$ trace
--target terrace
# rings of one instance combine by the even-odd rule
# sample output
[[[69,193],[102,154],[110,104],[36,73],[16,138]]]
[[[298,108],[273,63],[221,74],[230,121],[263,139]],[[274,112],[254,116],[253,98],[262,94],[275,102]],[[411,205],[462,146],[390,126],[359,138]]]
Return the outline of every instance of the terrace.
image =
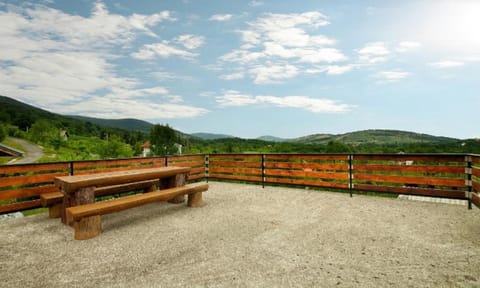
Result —
[[[187,166],[195,168],[190,176],[191,181],[210,181],[210,190],[203,196],[207,205],[199,209],[189,209],[168,203],[152,204],[105,216],[103,222],[104,231],[100,237],[85,241],[72,240],[73,231],[45,213],[0,223],[2,248],[0,254],[1,278],[6,287],[51,287],[78,285],[85,287],[112,286],[120,287],[143,286],[187,287],[196,286],[288,287],[323,286],[357,287],[386,286],[395,287],[416,286],[479,286],[480,245],[480,213],[465,206],[404,200],[391,197],[373,197],[359,194],[366,192],[419,195],[465,200],[479,206],[480,155],[307,155],[229,154],[225,155],[203,155],[4,166],[0,166],[0,200],[8,203],[0,206],[3,212],[39,207],[38,195],[54,188],[52,181],[55,176],[121,170],[143,167],[164,166]],[[333,193],[324,191],[336,190],[347,193]]]

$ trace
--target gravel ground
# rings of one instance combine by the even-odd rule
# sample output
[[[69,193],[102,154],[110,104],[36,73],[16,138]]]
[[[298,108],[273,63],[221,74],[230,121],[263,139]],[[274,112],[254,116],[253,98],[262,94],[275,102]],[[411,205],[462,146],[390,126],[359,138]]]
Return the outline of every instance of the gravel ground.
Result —
[[[114,214],[103,216],[103,233],[94,239],[81,241],[73,240],[73,230],[44,214],[0,222],[0,287],[480,287],[480,213],[479,209],[467,210],[464,206],[355,195],[352,199],[346,194],[323,192],[308,190],[221,183],[213,182],[204,197],[207,205],[201,208],[189,208],[181,204],[157,203]]]

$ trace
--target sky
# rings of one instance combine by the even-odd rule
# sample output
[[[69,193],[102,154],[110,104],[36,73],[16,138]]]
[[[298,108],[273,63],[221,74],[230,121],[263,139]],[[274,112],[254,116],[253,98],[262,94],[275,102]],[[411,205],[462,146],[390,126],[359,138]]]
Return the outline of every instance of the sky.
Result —
[[[393,129],[460,138],[480,138],[480,128],[477,123],[480,102],[480,0],[349,1],[288,0],[196,0],[88,1],[84,0],[0,1],[0,94],[60,114],[116,119],[135,118],[157,124],[166,124],[185,133],[205,132],[227,134],[244,138],[254,138],[264,135],[291,138],[320,133],[338,134],[367,129]]]

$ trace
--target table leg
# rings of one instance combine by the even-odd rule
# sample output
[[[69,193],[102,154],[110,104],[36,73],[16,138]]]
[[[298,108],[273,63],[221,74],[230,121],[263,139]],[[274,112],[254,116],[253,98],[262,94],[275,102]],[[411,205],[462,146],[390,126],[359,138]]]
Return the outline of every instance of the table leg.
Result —
[[[86,187],[78,190],[74,193],[65,195],[63,202],[62,217],[62,222],[71,226],[74,224],[72,223],[67,223],[66,216],[66,209],[69,207],[81,205],[86,204],[93,203],[95,199],[95,187]]]
[[[182,174],[178,174],[174,176],[166,178],[160,179],[160,189],[164,189],[169,188],[184,186],[185,185],[187,180],[188,174],[184,173]],[[178,204],[180,203],[184,203],[185,201],[185,195],[180,195],[168,201],[170,203]]]

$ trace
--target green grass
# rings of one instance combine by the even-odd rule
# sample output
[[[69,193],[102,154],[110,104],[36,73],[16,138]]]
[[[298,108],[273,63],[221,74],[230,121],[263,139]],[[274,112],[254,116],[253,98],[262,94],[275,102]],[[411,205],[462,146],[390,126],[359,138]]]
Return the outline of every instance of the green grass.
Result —
[[[28,216],[40,214],[48,212],[48,208],[45,208],[41,207],[43,208],[39,208],[28,210],[21,211],[24,216]]]

